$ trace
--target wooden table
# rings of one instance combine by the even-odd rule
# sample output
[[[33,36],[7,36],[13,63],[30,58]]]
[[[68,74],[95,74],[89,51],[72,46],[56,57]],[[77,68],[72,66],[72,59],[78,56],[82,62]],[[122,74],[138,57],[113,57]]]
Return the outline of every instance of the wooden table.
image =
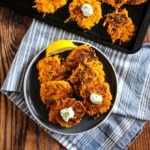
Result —
[[[0,93],[0,150],[66,150],[58,143],[30,119],[19,109],[10,101],[7,97]],[[16,53],[21,40],[31,23],[33,19],[26,16],[18,14],[3,7],[0,7],[0,63],[0,86],[1,86],[7,74],[13,59]],[[146,124],[142,133],[131,145],[128,150],[150,150],[150,122]],[[149,41],[150,42],[150,27],[146,36],[145,41]]]

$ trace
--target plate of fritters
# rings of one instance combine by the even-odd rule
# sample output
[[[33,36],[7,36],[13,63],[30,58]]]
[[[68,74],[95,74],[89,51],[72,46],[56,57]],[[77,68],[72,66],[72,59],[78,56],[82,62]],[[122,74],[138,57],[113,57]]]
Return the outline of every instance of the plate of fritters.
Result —
[[[115,104],[117,93],[117,79],[115,71],[111,63],[105,54],[94,46],[84,42],[78,41],[72,41],[77,47],[70,50],[54,54],[46,57],[46,48],[42,50],[33,58],[28,67],[25,74],[24,83],[24,92],[25,100],[30,111],[33,116],[40,125],[51,131],[62,134],[69,135],[77,134],[86,132],[100,125],[108,118],[112,111],[112,109]]]

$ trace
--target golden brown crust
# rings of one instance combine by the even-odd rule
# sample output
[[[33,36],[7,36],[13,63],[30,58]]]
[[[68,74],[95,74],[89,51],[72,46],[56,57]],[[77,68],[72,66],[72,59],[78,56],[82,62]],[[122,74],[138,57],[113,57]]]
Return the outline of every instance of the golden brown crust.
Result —
[[[69,78],[69,81],[72,83],[77,95],[80,95],[81,86],[83,86],[89,84],[98,78],[101,83],[104,82],[105,78],[105,74],[103,70],[103,64],[99,61],[94,60],[88,61],[86,58],[82,64],[81,62],[75,70],[74,70]]]
[[[71,51],[67,57],[65,61],[66,66],[67,70],[72,71],[74,69],[81,63],[85,60],[85,58],[88,60],[98,60],[98,58],[95,53],[95,51],[89,46],[84,44],[80,46],[79,46]]]
[[[60,99],[55,102],[51,108],[49,114],[49,121],[56,124],[56,123],[60,124],[60,126],[67,128],[71,127],[79,123],[84,115],[85,113],[85,108],[82,103],[83,102],[74,99],[68,98],[64,99]],[[62,118],[60,114],[60,110],[65,108],[69,108],[67,107],[72,107],[72,108],[74,112],[74,117],[69,119],[68,123],[67,121],[66,123]]]
[[[112,6],[112,7],[119,8],[123,5],[127,3],[127,0],[101,0],[101,2],[106,3]]]
[[[66,81],[47,81],[49,82],[45,82],[41,84],[40,89],[40,96],[43,103],[49,106],[55,102],[53,101],[57,101],[55,100],[69,97],[72,97],[73,90],[70,84]]]
[[[100,19],[102,18],[102,14],[101,3],[96,0],[81,0],[83,1],[79,0],[73,0],[69,5],[69,9],[70,17],[64,22],[67,22],[71,20],[77,22],[78,26],[84,29],[88,29],[89,30],[94,26],[99,23]],[[87,17],[84,16],[81,10],[81,6],[86,3],[87,3],[91,5],[93,9],[93,14],[91,16]]]
[[[97,116],[97,117],[102,114],[109,110],[111,105],[112,96],[110,90],[109,84],[106,82],[104,82],[102,83],[97,80],[98,81],[94,81],[89,84],[83,85],[81,87],[80,95],[82,96],[84,100],[83,99],[83,103],[86,108],[86,114],[88,114],[90,116]],[[100,95],[102,95],[102,103],[98,104],[93,104],[90,100],[90,96],[92,93]]]
[[[110,5],[115,8],[119,8],[123,6],[124,4],[135,5],[140,5],[144,3],[148,2],[148,0],[99,0],[103,3],[106,3]]]
[[[148,0],[127,0],[127,4],[134,5],[140,5],[144,3],[148,2]]]
[[[67,0],[34,0],[35,6],[34,4],[33,8],[36,8],[39,13],[44,13],[44,15],[47,14],[52,14],[58,10],[60,8],[67,4]]]
[[[136,27],[133,23],[130,17],[128,17],[128,13],[126,9],[119,9],[121,10],[116,9],[115,11],[106,15],[106,18],[103,25],[105,26],[108,25],[107,27],[107,31],[111,38],[113,43],[114,43],[118,40],[120,44],[123,43],[130,41],[135,34],[136,32]]]
[[[66,68],[62,65],[61,60],[56,54],[55,56],[47,57],[44,58],[40,60],[37,64],[38,76],[38,80],[42,83],[53,80],[58,80],[65,79],[66,77]]]

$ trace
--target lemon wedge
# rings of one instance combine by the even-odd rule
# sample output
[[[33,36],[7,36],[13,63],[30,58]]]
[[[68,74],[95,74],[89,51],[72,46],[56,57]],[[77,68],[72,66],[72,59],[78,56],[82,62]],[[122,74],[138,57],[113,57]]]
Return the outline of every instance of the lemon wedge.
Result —
[[[58,40],[54,41],[48,45],[47,49],[46,50],[46,57],[50,56],[50,55],[62,52],[69,50],[70,50],[77,47],[77,45],[75,45],[71,40],[67,40],[63,39],[62,40]]]

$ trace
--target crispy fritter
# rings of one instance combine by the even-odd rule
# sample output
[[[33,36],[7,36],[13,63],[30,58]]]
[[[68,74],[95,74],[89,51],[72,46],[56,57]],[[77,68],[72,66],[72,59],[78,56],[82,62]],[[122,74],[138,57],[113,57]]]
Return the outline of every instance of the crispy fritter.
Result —
[[[148,0],[127,0],[127,4],[134,5],[138,5],[148,2]]]
[[[79,46],[71,51],[67,57],[65,62],[67,70],[71,71],[76,68],[79,64],[80,63],[82,63],[85,59],[86,58],[88,60],[98,60],[98,56],[97,58],[95,51],[89,46],[84,44],[80,46]]]
[[[72,84],[74,88],[77,95],[81,92],[78,92],[81,90],[81,86],[85,84],[86,85],[93,81],[94,80],[98,78],[100,82],[104,82],[105,78],[105,74],[103,70],[103,64],[99,61],[93,60],[89,61],[86,59],[85,58],[84,62],[79,64],[77,68],[73,71],[71,77],[70,75],[69,80]]]
[[[67,22],[71,20],[77,22],[78,26],[84,29],[88,29],[89,30],[94,26],[99,23],[100,19],[102,18],[102,14],[101,3],[96,0],[81,0],[83,1],[79,0],[73,0],[69,5],[69,9],[70,17],[64,22]],[[92,15],[87,17],[88,16],[84,16],[81,10],[81,6],[84,4],[89,4],[91,5],[93,9],[93,13]]]
[[[109,84],[106,82],[104,82],[102,83],[97,80],[98,81],[91,82],[90,84],[82,85],[81,89],[80,94],[83,98],[83,103],[86,108],[86,114],[88,114],[90,116],[97,116],[97,117],[102,114],[109,110],[111,105],[112,96],[110,90]],[[97,95],[102,95],[102,103],[98,104],[93,104],[90,100],[90,96],[92,93],[99,94]]]
[[[38,75],[38,79],[40,82],[41,83],[53,80],[58,80],[65,79],[67,75],[66,74],[66,68],[62,65],[61,61],[63,61],[57,56],[59,55],[54,55],[56,56],[46,57],[40,60],[37,64]]]
[[[44,17],[46,14],[52,14],[62,7],[67,4],[67,0],[34,0],[35,6],[34,4],[33,8],[36,8],[39,13],[44,13]]]
[[[119,9],[121,10],[116,9],[115,11],[106,15],[106,18],[103,25],[106,26],[107,24],[107,31],[111,38],[113,43],[115,43],[118,39],[119,43],[120,44],[125,43],[131,40],[132,38],[136,33],[136,27],[133,23],[130,17],[128,17],[128,11],[125,9]]]
[[[106,3],[112,6],[112,7],[119,8],[123,5],[127,3],[127,0],[101,0],[101,2]]]
[[[58,124],[56,123],[60,124],[60,126],[67,128],[71,127],[79,123],[84,115],[85,113],[85,108],[82,103],[82,102],[72,98],[73,99],[69,98],[65,98],[67,99],[60,99],[56,101],[55,102],[52,106],[49,113],[49,121],[53,123]],[[69,119],[68,123],[67,121],[66,123],[62,118],[60,114],[60,110],[65,108],[69,108],[67,107],[72,107],[74,112],[74,117]]]
[[[47,81],[49,82],[45,82],[40,85],[40,96],[43,103],[49,106],[55,101],[58,99],[70,97],[72,97],[73,90],[70,84],[68,83],[70,82],[64,81]]]
[[[101,2],[106,3],[110,5],[115,8],[119,8],[125,4],[136,5],[140,5],[144,3],[148,2],[148,0],[100,0]]]

